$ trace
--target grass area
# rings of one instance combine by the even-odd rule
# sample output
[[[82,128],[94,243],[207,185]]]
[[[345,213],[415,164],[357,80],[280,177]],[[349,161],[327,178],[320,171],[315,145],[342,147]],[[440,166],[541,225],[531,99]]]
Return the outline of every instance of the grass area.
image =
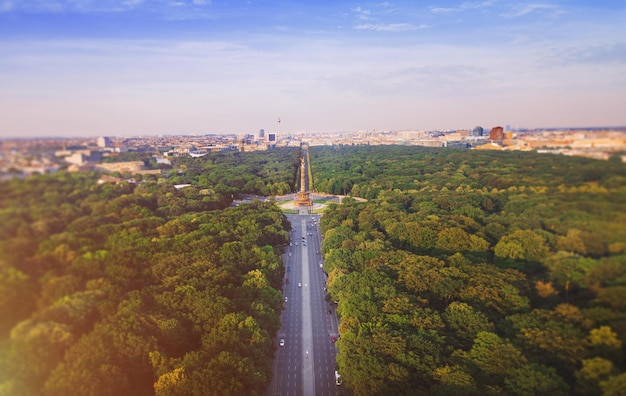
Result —
[[[328,205],[330,203],[338,203],[338,202],[327,200],[329,199],[317,199],[312,201],[314,203],[325,205]]]
[[[315,200],[317,201],[312,201],[318,206],[315,208],[308,208],[308,213],[314,214],[313,213],[317,214],[325,212],[328,206],[328,201],[321,200],[321,201]],[[279,208],[281,209],[283,213],[288,214],[296,214],[300,213],[299,209],[297,208],[286,207],[286,205],[282,205],[278,204]]]

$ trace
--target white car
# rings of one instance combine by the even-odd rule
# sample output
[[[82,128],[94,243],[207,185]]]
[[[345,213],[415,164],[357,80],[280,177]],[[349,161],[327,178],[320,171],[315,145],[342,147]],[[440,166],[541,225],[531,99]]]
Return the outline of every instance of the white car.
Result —
[[[286,346],[285,345],[285,341],[284,338],[281,338],[279,342],[279,346],[282,347]]]
[[[285,295],[284,300],[285,303],[288,302],[288,296],[287,298]]]
[[[299,287],[303,286],[302,285],[299,281],[298,286]]]

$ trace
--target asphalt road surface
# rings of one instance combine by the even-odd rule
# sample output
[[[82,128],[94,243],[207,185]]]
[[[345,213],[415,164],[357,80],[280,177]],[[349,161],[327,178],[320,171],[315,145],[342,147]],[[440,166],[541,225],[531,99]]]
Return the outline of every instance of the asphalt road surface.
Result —
[[[282,325],[276,340],[277,349],[273,366],[273,377],[268,392],[268,396],[287,395],[342,395],[343,388],[335,383],[335,367],[336,347],[331,337],[336,338],[338,325],[333,304],[326,301],[326,276],[321,266],[322,260],[320,253],[321,245],[321,238],[319,230],[319,215],[301,214],[287,216],[292,225],[291,244],[287,249],[284,258],[286,268],[283,293],[287,300],[281,318]],[[281,338],[286,341],[283,347],[277,346]]]

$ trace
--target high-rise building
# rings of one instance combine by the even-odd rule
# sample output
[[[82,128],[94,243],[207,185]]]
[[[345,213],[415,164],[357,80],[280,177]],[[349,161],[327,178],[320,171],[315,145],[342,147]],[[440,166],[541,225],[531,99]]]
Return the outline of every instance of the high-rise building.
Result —
[[[264,139],[265,135],[265,133],[264,129],[260,129],[258,135],[260,140]]]
[[[112,146],[111,141],[112,140],[108,137],[98,137],[96,142],[98,147],[103,148],[111,147]]]
[[[496,126],[491,129],[489,136],[490,140],[495,140],[500,141],[504,139],[504,131],[502,127],[500,126]]]
[[[268,141],[271,142],[276,142],[276,134],[274,133],[269,133],[268,136]]]
[[[471,132],[471,136],[483,136],[483,132],[484,132],[483,128],[480,126],[475,126]]]

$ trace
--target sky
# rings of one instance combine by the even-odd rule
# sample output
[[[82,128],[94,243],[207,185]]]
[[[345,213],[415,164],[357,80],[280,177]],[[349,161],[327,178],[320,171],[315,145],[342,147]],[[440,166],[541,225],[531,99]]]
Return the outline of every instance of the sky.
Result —
[[[309,132],[458,129],[489,128],[497,125],[526,128],[626,126],[626,0],[541,0],[530,2],[511,0],[459,1],[355,1],[317,0],[313,1],[129,0],[0,0],[0,137],[91,136],[234,133],[277,132],[279,127],[282,134]]]

